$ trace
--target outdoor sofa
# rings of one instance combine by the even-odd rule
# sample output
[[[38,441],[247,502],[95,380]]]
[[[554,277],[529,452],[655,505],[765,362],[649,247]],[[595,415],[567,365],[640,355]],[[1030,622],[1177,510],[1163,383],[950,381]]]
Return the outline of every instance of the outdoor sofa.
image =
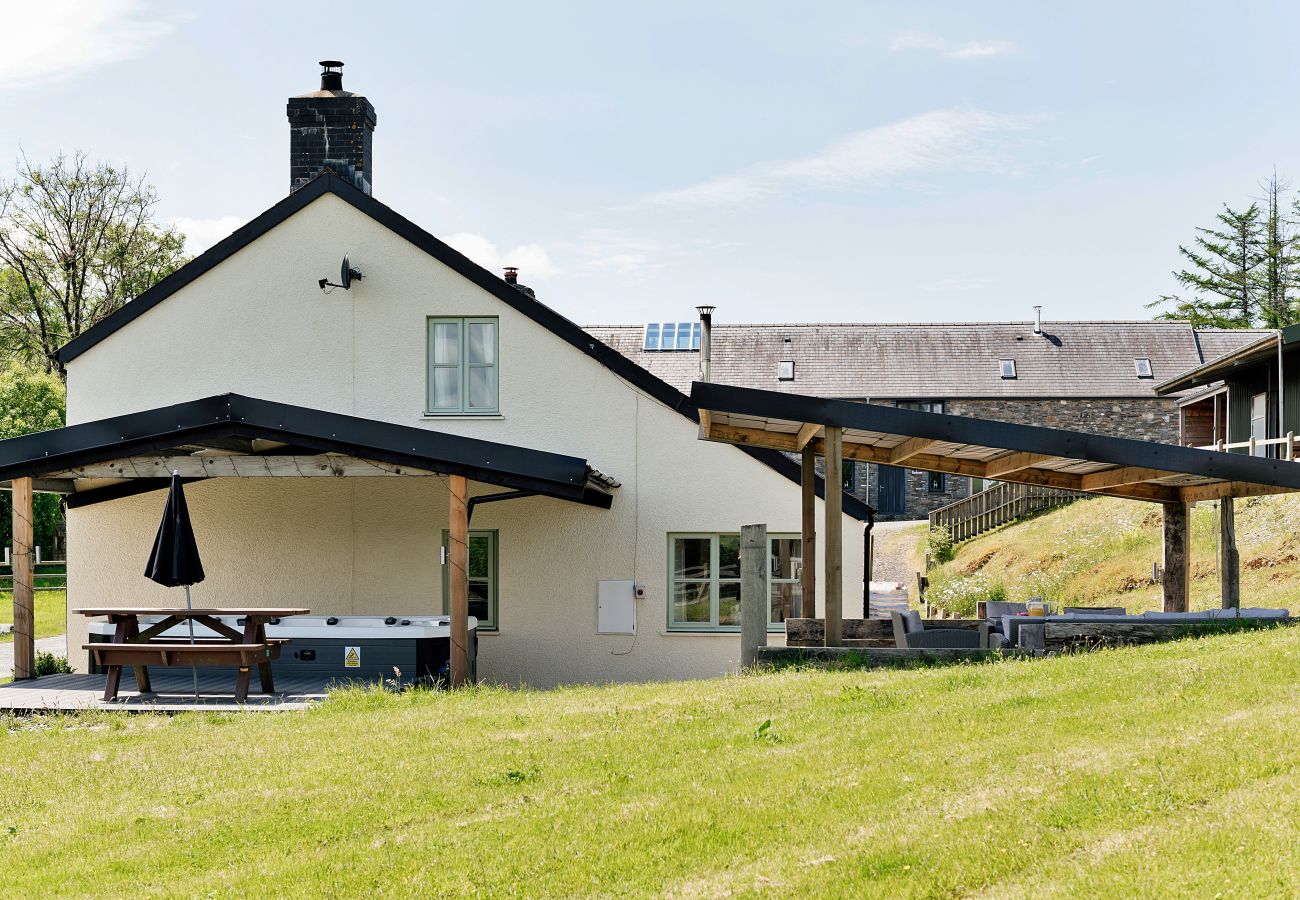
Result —
[[[919,611],[910,610],[906,612],[891,611],[891,617],[894,633],[895,644],[898,649],[985,649],[989,647],[990,625],[986,622],[980,623],[977,628],[958,628],[926,627]]]

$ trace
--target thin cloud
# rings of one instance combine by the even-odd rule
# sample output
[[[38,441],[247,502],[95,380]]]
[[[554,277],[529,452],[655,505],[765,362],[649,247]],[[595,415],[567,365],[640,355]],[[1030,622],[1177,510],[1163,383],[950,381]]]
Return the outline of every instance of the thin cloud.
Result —
[[[955,42],[926,32],[908,31],[897,34],[890,42],[889,49],[894,52],[918,50],[938,53],[945,58],[957,60],[971,60],[988,58],[1015,52],[1017,48],[1013,42],[1002,40],[994,40]]]
[[[459,232],[443,237],[444,242],[493,273],[500,274],[506,266],[519,267],[521,279],[554,275],[559,271],[552,261],[546,249],[538,244],[524,244],[509,250],[503,250],[488,238],[480,234],[468,232]]]
[[[177,16],[170,14],[163,16],[153,13],[139,0],[98,0],[88,3],[77,0],[41,0],[37,2],[6,2],[0,10],[4,18],[8,39],[0,59],[0,82],[11,88],[65,80],[101,66],[134,58],[173,29]]]
[[[185,236],[185,251],[191,255],[198,255],[229,235],[234,231],[247,223],[248,219],[233,214],[210,218],[176,217],[169,220],[169,224]]]
[[[1014,170],[998,140],[1026,127],[1029,120],[972,109],[937,110],[842,137],[821,150],[804,157],[756,164],[731,175],[721,176],[691,186],[650,195],[643,200],[652,205],[714,206],[745,204],[772,196],[810,190],[838,190],[880,187],[903,178],[960,171],[1010,172]]]

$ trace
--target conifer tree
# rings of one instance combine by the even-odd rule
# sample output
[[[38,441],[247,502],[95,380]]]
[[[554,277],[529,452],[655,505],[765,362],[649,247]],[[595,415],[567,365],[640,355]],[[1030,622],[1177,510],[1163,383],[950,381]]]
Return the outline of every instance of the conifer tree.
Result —
[[[1261,269],[1266,259],[1266,223],[1258,204],[1252,203],[1246,210],[1234,210],[1226,205],[1217,216],[1217,227],[1198,227],[1194,246],[1179,246],[1179,253],[1192,265],[1174,274],[1179,284],[1191,291],[1189,296],[1164,295],[1149,306],[1173,305],[1173,309],[1161,314],[1158,318],[1188,320],[1198,326],[1233,328],[1250,327],[1261,319],[1262,295]]]

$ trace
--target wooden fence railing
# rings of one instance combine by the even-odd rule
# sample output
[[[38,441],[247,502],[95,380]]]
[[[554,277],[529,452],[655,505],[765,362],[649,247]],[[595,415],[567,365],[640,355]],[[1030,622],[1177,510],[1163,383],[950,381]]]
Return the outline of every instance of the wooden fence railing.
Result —
[[[1065,505],[1088,496],[1088,494],[1056,488],[1003,482],[978,493],[935,510],[928,515],[930,528],[947,527],[955,543],[968,540],[1002,525],[1018,521],[1039,512]]]

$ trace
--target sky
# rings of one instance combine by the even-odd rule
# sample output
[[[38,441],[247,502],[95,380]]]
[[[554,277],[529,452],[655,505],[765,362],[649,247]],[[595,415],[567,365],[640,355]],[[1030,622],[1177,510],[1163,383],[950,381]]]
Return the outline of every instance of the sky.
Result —
[[[374,196],[492,270],[515,264],[541,300],[581,324],[692,319],[696,304],[716,305],[716,322],[1025,321],[1040,303],[1046,320],[1146,318],[1150,301],[1174,290],[1179,248],[1226,203],[1249,203],[1273,169],[1300,182],[1300,3],[786,2],[290,2],[156,3],[145,0],[0,0],[8,38],[0,63],[0,175],[8,178],[20,153],[37,162],[74,149],[145,175],[159,192],[158,217],[185,230],[195,254],[281,199],[288,192],[286,97],[317,89],[320,58],[344,60],[344,87],[367,96],[376,108]]]

